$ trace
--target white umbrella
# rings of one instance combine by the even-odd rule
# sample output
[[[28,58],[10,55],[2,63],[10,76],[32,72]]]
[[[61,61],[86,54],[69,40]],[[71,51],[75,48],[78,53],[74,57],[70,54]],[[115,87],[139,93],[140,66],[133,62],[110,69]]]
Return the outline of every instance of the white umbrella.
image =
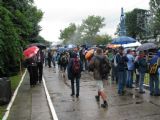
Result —
[[[141,46],[141,43],[137,41],[138,42],[133,43],[125,44],[121,45],[125,48],[137,47]]]

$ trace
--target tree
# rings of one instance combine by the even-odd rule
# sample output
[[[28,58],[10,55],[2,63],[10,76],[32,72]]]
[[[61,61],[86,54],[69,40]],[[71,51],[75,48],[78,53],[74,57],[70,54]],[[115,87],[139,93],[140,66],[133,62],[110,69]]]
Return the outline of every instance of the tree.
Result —
[[[106,25],[103,23],[105,19],[104,18],[100,16],[96,16],[92,15],[93,16],[88,16],[88,18],[82,21],[82,25],[81,25],[83,30],[82,33],[83,36],[82,36],[85,42],[90,44],[94,44],[94,42],[93,42],[97,34],[100,30],[100,28],[104,27]]]
[[[111,42],[112,39],[111,36],[110,36],[106,34],[104,35],[97,35],[95,39],[96,41],[96,45],[105,45]]]
[[[155,38],[159,33],[160,35],[160,1],[158,0],[150,0],[150,8],[152,15],[153,15],[152,20],[153,21],[151,25],[152,26],[152,30]]]
[[[64,30],[60,30],[60,35],[59,39],[63,40],[63,43],[66,44],[72,41],[73,43],[74,39],[73,36],[74,36],[76,29],[76,25],[74,23],[70,23],[70,25],[66,28]]]
[[[20,44],[19,37],[17,33],[15,27],[14,29],[14,25],[12,21],[12,17],[13,17],[11,13],[6,9],[5,8],[0,6],[1,25],[0,38],[1,43],[0,46],[0,77],[5,76],[3,75],[7,76],[13,72],[16,72],[16,67],[17,69],[19,58],[21,57],[21,53],[22,55],[20,48],[21,50]]]
[[[146,32],[147,34],[148,32],[146,28],[147,24],[147,15],[146,15],[148,11],[147,10],[139,9],[134,9],[133,11],[129,12],[128,12],[124,15],[126,15],[126,29],[127,35],[132,37],[135,38],[138,36],[141,38],[146,36]]]
[[[37,24],[39,23],[41,19],[43,14],[42,11],[37,9],[33,4],[33,0],[20,0],[22,1],[16,0],[0,0],[0,77],[5,76],[9,76],[11,73],[16,72],[17,72],[17,68],[19,68],[19,63],[22,57],[22,51],[24,47],[25,49],[26,44],[30,43],[33,38],[37,38],[40,30],[41,30],[41,27]]]

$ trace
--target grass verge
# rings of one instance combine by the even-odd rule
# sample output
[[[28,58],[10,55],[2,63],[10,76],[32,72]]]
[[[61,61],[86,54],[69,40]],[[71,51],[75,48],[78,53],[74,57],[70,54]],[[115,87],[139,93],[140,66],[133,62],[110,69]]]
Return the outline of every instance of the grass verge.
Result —
[[[13,76],[9,78],[11,82],[11,90],[13,94],[18,85],[21,79],[21,75],[19,74],[15,76]],[[0,120],[1,120],[3,116],[6,109],[7,105],[2,105],[4,106],[0,106]]]

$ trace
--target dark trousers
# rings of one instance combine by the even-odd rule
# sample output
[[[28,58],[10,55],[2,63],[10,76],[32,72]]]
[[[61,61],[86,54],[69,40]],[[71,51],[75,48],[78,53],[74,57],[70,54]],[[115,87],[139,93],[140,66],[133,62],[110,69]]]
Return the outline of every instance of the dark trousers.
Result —
[[[51,67],[51,60],[52,59],[48,58],[48,65],[50,69]]]
[[[80,79],[78,78],[76,78],[76,95],[79,96],[79,89]],[[71,79],[71,84],[72,94],[74,95],[75,94],[74,83],[74,79],[75,78]]]
[[[38,62],[37,64],[38,74],[38,81],[41,82],[42,80],[43,68],[43,63],[42,62]]]
[[[36,85],[36,83],[38,79],[38,77],[37,66],[28,66],[28,69],[30,77],[30,85]]]
[[[138,87],[139,85],[139,74],[136,74],[135,86]]]
[[[125,85],[126,81],[126,71],[125,70],[123,71],[118,71],[118,93],[121,94],[124,90]]]
[[[150,74],[150,83],[149,81],[150,89],[150,93],[155,94],[156,95],[160,93],[159,86],[159,79],[157,74],[152,74],[154,75]]]

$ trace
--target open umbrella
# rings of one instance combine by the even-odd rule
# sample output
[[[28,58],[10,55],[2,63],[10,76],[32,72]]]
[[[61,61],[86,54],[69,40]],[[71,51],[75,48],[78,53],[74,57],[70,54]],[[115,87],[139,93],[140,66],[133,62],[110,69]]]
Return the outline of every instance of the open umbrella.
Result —
[[[126,36],[120,36],[120,37],[113,39],[112,44],[124,44],[133,43],[137,41],[133,38]]]
[[[57,52],[61,52],[59,53],[67,51],[68,49],[63,47],[59,47],[57,50]]]
[[[122,45],[113,44],[109,44],[105,47],[113,49],[120,47]]]
[[[88,50],[85,56],[86,59],[89,60],[91,59],[93,55],[95,50],[94,49],[90,49],[89,52]]]
[[[130,47],[134,48],[132,47],[137,47],[141,46],[141,43],[137,41],[138,42],[133,43],[123,44],[122,46],[125,48],[132,48]]]
[[[37,53],[39,50],[40,49],[36,46],[31,46],[33,47],[30,47],[23,51],[23,55],[24,55],[26,59],[30,58],[37,54]]]
[[[152,49],[156,49],[158,46],[156,44],[152,43],[145,43],[143,44],[137,48],[137,51],[142,51]]]
[[[46,49],[46,45],[45,45],[42,43],[34,43],[30,44],[26,47],[36,46],[40,48],[41,49]]]

